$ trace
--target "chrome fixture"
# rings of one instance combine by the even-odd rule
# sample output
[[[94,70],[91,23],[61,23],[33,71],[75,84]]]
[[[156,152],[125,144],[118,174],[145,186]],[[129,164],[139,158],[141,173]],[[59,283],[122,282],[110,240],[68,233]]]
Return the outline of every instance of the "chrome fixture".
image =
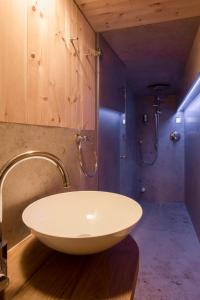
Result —
[[[174,131],[170,133],[170,140],[174,142],[176,142],[180,140],[181,136],[181,134],[179,132],[175,131]]]
[[[142,117],[143,123],[143,124],[147,125],[148,123],[148,114],[146,113],[144,113]]]
[[[142,194],[146,192],[146,187],[143,186],[143,188],[142,186],[140,191]]]
[[[24,161],[35,158],[38,159],[43,159],[48,161],[55,165],[59,171],[62,177],[63,185],[65,188],[69,187],[69,177],[62,162],[59,158],[52,154],[46,152],[34,151],[29,151],[18,155],[14,157],[5,164],[0,170],[0,291],[1,291],[6,288],[9,283],[9,279],[7,275],[7,243],[4,241],[3,236],[2,228],[3,214],[3,208],[2,197],[3,185],[6,178],[9,173],[12,169],[23,161]]]
[[[143,139],[139,139],[139,150],[142,164],[148,166],[152,166],[156,162],[158,157],[159,143],[159,135],[160,115],[162,114],[161,105],[163,97],[166,95],[170,87],[171,86],[167,83],[159,83],[155,84],[152,84],[146,87],[151,90],[151,94],[155,95],[154,96],[154,100],[153,107],[155,110],[154,114],[155,126],[155,132],[154,137],[155,135],[154,144],[154,148],[155,152],[154,156],[151,161],[148,161],[144,159],[143,151],[143,147],[142,147],[144,143]],[[145,126],[149,125],[148,124],[148,115],[145,113],[142,120]]]
[[[160,114],[162,114],[161,107],[161,100],[160,96],[156,96],[154,102],[153,106],[155,109],[154,117],[155,121],[155,135],[154,146],[155,154],[154,158],[150,161],[145,160],[143,157],[143,151],[142,146],[144,142],[141,138],[139,141],[139,146],[141,161],[143,165],[152,166],[156,161],[158,157],[159,138],[159,130],[160,118]],[[148,115],[144,113],[143,117],[143,121],[144,125],[148,125],[148,121],[146,122],[144,122],[144,115]],[[148,118],[147,116],[146,119]]]
[[[157,95],[159,94],[160,95],[166,92],[166,89],[167,91],[170,87],[170,84],[169,83],[161,82],[159,83],[151,84],[146,87],[149,89]]]
[[[123,98],[124,106],[124,111],[121,115],[120,136],[120,159],[123,160],[127,159],[128,158],[127,151],[127,115],[127,102],[128,90],[126,85],[120,87],[120,93]]]
[[[97,155],[95,151],[94,153],[95,162],[94,165],[94,171],[91,173],[89,173],[86,169],[86,168],[83,157],[82,144],[85,143],[90,142],[90,139],[85,135],[77,134],[75,135],[76,141],[76,145],[77,145],[79,161],[80,167],[83,173],[86,177],[90,177],[90,178],[95,176],[98,168]]]
[[[81,143],[88,142],[89,140],[88,136],[79,134],[76,134],[76,141],[78,144]]]
[[[121,154],[120,159],[127,159],[127,156],[126,155],[122,155]]]

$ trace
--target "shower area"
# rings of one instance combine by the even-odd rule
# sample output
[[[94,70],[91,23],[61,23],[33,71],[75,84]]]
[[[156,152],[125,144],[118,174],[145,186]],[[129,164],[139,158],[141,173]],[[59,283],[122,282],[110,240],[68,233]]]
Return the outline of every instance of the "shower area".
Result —
[[[180,90],[182,83],[185,65],[199,24],[198,18],[184,20],[105,32],[98,37],[98,44],[102,54],[99,59],[99,189],[114,192],[119,192],[138,200],[161,204],[184,201],[184,118],[182,113],[177,111],[179,103],[185,92]],[[180,41],[183,45],[180,51]]]
[[[176,95],[154,95],[139,97],[137,104],[136,103],[137,109],[136,124],[138,124],[137,131],[137,137],[138,145],[136,145],[137,149],[137,170],[139,175],[137,180],[137,186],[138,188],[136,193],[139,200],[143,200],[160,203],[183,201],[184,197],[184,120],[181,113],[176,114],[177,100]],[[177,138],[173,137],[177,134]]]
[[[154,152],[155,152],[151,160],[145,160],[143,153],[143,142],[144,142],[142,138],[139,140],[139,144],[140,158],[142,164],[148,166],[153,166],[157,160],[158,156],[159,138],[159,132],[160,118],[160,114],[162,114],[161,107],[161,98],[159,94],[155,95],[155,99],[153,105],[151,106],[155,107],[155,111],[154,116],[155,126],[154,131],[155,129],[154,136],[154,140],[153,144]],[[142,119],[144,125],[147,126],[148,126],[149,122],[149,117],[148,113],[144,113]],[[158,88],[161,87],[168,87],[168,85],[166,84],[156,84],[149,86],[151,88],[155,88],[155,91],[160,91],[156,89]],[[145,192],[145,188],[141,191]]]
[[[200,212],[198,202],[200,195],[195,175],[196,171],[191,156],[194,137],[191,114],[177,110],[195,79],[200,69],[193,69],[199,59],[200,21],[198,17],[170,22],[104,32],[98,36],[98,45],[102,53],[99,59],[98,69],[99,75],[99,120],[98,124],[99,164],[99,190],[120,193],[131,197],[140,203],[143,209],[143,219],[132,234],[140,249],[140,267],[135,299],[195,300],[200,298],[200,292],[198,288],[200,277],[199,271],[193,268],[200,261],[199,240],[199,227]],[[189,175],[196,184],[190,183]],[[195,200],[190,199],[193,192]]]

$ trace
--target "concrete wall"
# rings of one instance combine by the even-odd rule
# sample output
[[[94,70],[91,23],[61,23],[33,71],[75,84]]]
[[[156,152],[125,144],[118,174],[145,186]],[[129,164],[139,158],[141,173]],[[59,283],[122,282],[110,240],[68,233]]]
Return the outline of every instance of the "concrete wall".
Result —
[[[176,99],[174,96],[166,97],[161,105],[162,113],[160,117],[159,142],[159,147],[158,158],[153,166],[143,166],[141,163],[141,151],[139,151],[139,139],[143,140],[142,148],[143,158],[148,161],[151,161],[155,155],[154,144],[153,146],[155,130],[154,129],[155,124],[154,122],[154,118],[153,97],[146,97],[138,98],[136,102],[137,104],[137,150],[137,159],[138,163],[137,172],[139,175],[137,189],[138,187],[137,195],[138,199],[142,199],[155,202],[161,203],[179,201],[184,201],[184,130],[183,119],[181,124],[176,124]],[[174,144],[169,138],[170,132],[176,130],[181,133],[181,140]],[[149,121],[148,125],[143,125],[142,118],[143,113],[148,113],[149,117]],[[145,193],[140,193],[142,186],[146,189]]]
[[[121,155],[120,166],[120,193],[133,198],[136,199],[137,195],[137,167],[136,144],[136,116],[135,99],[133,93],[128,85],[126,96],[126,111],[125,115],[126,119],[126,124],[123,124],[123,118],[121,121],[121,150],[120,157]]]
[[[120,192],[120,124],[121,116],[119,112],[112,110],[101,108],[99,114],[99,125],[100,123],[99,130],[99,189],[104,191],[115,192]]]
[[[99,189],[107,191],[120,193],[131,197],[136,198],[136,186],[137,182],[136,177],[136,149],[135,142],[136,138],[135,109],[135,104],[133,94],[131,89],[127,82],[126,73],[126,67],[107,43],[101,35],[100,38],[100,47],[102,50],[103,55],[100,60],[100,81],[99,110]],[[123,124],[123,115],[125,116],[126,124]]]
[[[199,156],[200,150],[200,101],[196,100],[190,104],[190,106],[186,110],[184,114],[185,116],[185,171],[186,169],[185,176],[185,198],[186,204],[191,216],[191,218],[199,238],[200,240],[200,181],[199,183],[200,175],[200,154]]]
[[[99,103],[99,138],[98,142],[99,146],[99,189],[102,190],[112,192],[120,192],[120,128],[121,116],[125,109],[124,100],[122,89],[126,85],[125,76],[125,68],[123,64],[104,39],[100,36],[99,44],[103,54],[100,60],[100,78],[99,82],[100,86]]]
[[[46,161],[37,159],[39,160],[30,160],[22,163],[12,170],[5,182],[3,190],[3,223],[4,237],[8,242],[9,247],[13,246],[27,235],[29,231],[22,222],[21,216],[24,208],[34,201],[44,196],[65,191],[62,186],[62,181],[59,172],[53,165]],[[97,177],[86,179],[80,170],[79,166],[78,155],[75,143],[75,135],[77,131],[63,128],[35,126],[4,123],[0,123],[0,139],[1,143],[0,152],[0,167],[14,156],[29,150],[37,150],[46,151],[56,155],[62,160],[69,173],[71,185],[70,190],[93,189],[97,189]],[[92,163],[93,151],[96,150],[96,135],[95,131],[84,131],[94,143],[87,146],[87,152],[84,151],[86,163],[89,168],[93,168]]]
[[[193,43],[187,62],[185,69],[184,77],[183,80],[181,88],[183,96],[183,97],[190,88],[195,79],[200,71],[200,25],[199,28]]]
[[[200,135],[200,112],[200,104],[198,100],[196,102],[192,102],[186,110],[184,114],[185,118],[185,199],[187,207],[190,213],[191,218],[199,238],[200,240],[200,190],[199,186],[200,166],[199,154],[200,150],[200,145],[199,141]],[[189,56],[185,71],[185,74],[182,87],[183,94],[182,99],[188,90],[191,86],[200,71],[200,26],[198,31],[191,50],[190,56]]]

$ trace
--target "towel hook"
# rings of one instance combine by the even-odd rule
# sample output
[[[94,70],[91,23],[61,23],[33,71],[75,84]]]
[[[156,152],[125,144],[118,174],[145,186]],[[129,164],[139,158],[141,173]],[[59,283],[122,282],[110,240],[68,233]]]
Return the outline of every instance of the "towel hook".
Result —
[[[88,172],[84,162],[83,155],[82,144],[85,143],[90,142],[90,141],[88,137],[89,136],[78,134],[75,135],[76,139],[76,143],[78,151],[79,161],[80,167],[82,171],[85,176],[91,178],[95,176],[98,168],[97,155],[95,150],[94,152],[95,161],[94,168],[94,172],[90,173]]]

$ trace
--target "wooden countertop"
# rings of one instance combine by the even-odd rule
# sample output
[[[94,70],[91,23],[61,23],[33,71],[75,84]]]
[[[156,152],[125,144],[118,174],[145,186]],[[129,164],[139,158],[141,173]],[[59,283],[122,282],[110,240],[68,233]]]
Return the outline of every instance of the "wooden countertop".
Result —
[[[134,240],[129,236],[122,242],[111,249],[98,254],[86,256],[73,256],[64,254],[51,250],[39,242],[34,236],[31,235],[9,251],[8,258],[8,272],[10,280],[9,286],[4,293],[0,294],[0,299],[7,300],[52,300],[56,299],[79,300],[129,300],[133,298],[137,278],[139,259],[139,254],[138,247]]]

